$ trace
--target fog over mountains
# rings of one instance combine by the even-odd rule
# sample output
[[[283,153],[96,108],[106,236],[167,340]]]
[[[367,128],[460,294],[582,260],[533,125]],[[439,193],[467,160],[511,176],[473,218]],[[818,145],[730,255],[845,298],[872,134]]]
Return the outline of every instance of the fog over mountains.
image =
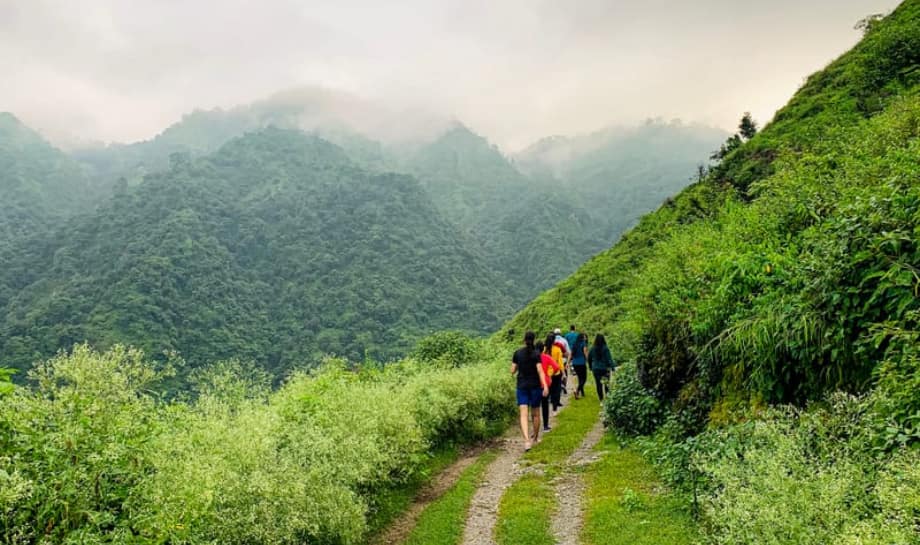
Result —
[[[119,342],[143,347],[155,357],[167,351],[180,353],[191,367],[230,357],[252,360],[279,376],[292,367],[313,364],[324,354],[387,360],[405,353],[424,334],[448,328],[479,334],[493,331],[532,298],[616,240],[640,216],[689,183],[699,164],[726,138],[721,129],[652,119],[639,127],[611,129],[583,136],[547,138],[511,156],[460,122],[418,112],[400,111],[328,91],[301,89],[226,110],[195,110],[151,139],[135,143],[85,146],[64,153],[7,113],[0,120],[0,174],[2,257],[7,266],[0,274],[0,350],[6,364],[25,369],[33,361],[85,340],[104,347]]]

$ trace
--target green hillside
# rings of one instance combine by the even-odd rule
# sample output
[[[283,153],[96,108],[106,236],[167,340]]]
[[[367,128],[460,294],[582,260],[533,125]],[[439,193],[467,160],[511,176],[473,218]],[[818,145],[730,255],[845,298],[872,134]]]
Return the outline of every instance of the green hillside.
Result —
[[[50,145],[37,133],[25,126],[11,114],[0,111],[0,217],[0,251],[12,241],[34,234],[75,213],[89,209],[95,196],[92,181],[80,164]]]
[[[648,434],[641,444],[673,484],[684,490],[702,518],[709,543],[917,543],[919,478],[917,445],[920,440],[920,358],[916,352],[920,329],[920,28],[920,1],[908,0],[883,20],[870,22],[862,42],[812,77],[761,132],[727,141],[723,160],[705,177],[645,217],[612,248],[595,257],[572,276],[537,298],[504,327],[501,334],[574,322],[590,333],[606,333],[622,366],[614,376],[605,418],[622,434]]]
[[[368,356],[385,359],[404,353],[420,336],[438,329],[463,329],[475,334],[492,331],[511,310],[510,301],[493,288],[499,281],[436,210],[412,177],[395,174],[372,174],[352,164],[339,147],[296,131],[269,129],[231,141],[215,154],[196,160],[177,154],[169,171],[147,176],[143,185],[123,189],[97,213],[74,220],[44,240],[34,243],[24,268],[36,272],[25,286],[17,276],[0,272],[0,285],[9,287],[0,303],[0,350],[4,363],[21,368],[84,339],[100,347],[123,342],[144,348],[151,356],[175,349],[194,366],[230,357],[254,361],[277,374],[296,365],[314,364],[324,352],[361,360]]]

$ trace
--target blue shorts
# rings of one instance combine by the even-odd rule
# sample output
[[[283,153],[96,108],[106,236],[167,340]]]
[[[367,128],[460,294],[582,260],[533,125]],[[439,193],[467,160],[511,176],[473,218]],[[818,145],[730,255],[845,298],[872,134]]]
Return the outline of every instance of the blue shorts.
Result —
[[[543,396],[543,388],[517,388],[516,391],[518,406],[528,406],[532,408],[540,407]]]

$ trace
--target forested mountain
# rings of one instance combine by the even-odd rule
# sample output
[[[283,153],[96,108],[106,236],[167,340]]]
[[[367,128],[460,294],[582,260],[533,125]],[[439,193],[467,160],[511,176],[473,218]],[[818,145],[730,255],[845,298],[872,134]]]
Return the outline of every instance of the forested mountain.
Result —
[[[0,113],[0,204],[0,249],[15,240],[34,234],[75,213],[89,208],[95,196],[93,184],[81,165],[49,144],[37,133],[23,125],[10,113]]]
[[[130,144],[118,144],[74,150],[74,157],[90,166],[101,179],[113,181],[123,176],[135,184],[143,179],[143,175],[168,167],[170,154],[187,153],[194,157],[213,152],[230,140],[246,133],[271,126],[314,132],[346,149],[353,160],[366,166],[390,171],[381,146],[373,137],[381,133],[380,125],[392,122],[393,113],[344,93],[312,88],[302,88],[279,93],[261,100],[227,109],[196,110],[187,114],[152,139]],[[417,130],[422,135],[427,129],[421,129],[404,117],[400,120],[407,130]],[[395,129],[389,129],[386,134],[399,132]]]
[[[565,194],[580,198],[581,202],[588,203],[587,209],[599,216],[604,229],[604,248],[608,247],[644,214],[654,209],[688,185],[692,176],[696,179],[699,168],[708,166],[708,156],[729,135],[723,130],[696,124],[685,124],[680,121],[647,120],[642,126],[631,128],[613,128],[574,137],[549,137],[539,141],[514,156],[515,165],[533,178],[546,180]]]
[[[460,328],[475,332],[489,332],[511,309],[508,297],[494,288],[500,281],[436,210],[415,179],[407,175],[370,173],[351,162],[340,147],[297,131],[267,129],[231,141],[214,154],[198,160],[177,154],[168,170],[147,176],[138,187],[124,187],[94,215],[75,219],[38,244],[32,244],[25,268],[33,272],[27,282],[2,272],[0,351],[6,363],[21,367],[83,339],[104,347],[120,341],[145,348],[151,355],[177,349],[193,365],[229,358],[251,359],[274,371],[312,362],[323,353],[341,354],[354,359],[391,357],[404,352],[420,335],[437,329]]]
[[[920,1],[907,0],[888,17],[863,20],[865,36],[857,46],[812,76],[759,134],[747,119],[721,149],[722,160],[708,175],[644,218],[616,244],[535,300],[505,326],[504,333],[573,322],[591,333],[606,333],[621,368],[614,374],[606,407],[607,422],[624,435],[656,435],[645,446],[674,485],[682,488],[700,509],[707,543],[917,543],[920,424],[920,274]]]
[[[418,177],[440,209],[481,249],[490,265],[507,278],[507,288],[517,303],[522,304],[539,291],[570,272],[574,265],[582,262],[603,246],[604,235],[586,212],[584,204],[548,184],[525,177],[488,141],[460,124],[433,142],[421,148],[407,162],[407,169]]]
[[[684,127],[656,125],[613,137],[593,138],[592,153],[577,155],[551,175],[524,175],[495,145],[458,123],[438,135],[436,122],[422,128],[407,121],[406,135],[393,135],[386,114],[345,96],[303,90],[226,110],[194,111],[149,141],[76,151],[69,158],[9,116],[3,129],[4,191],[11,191],[2,225],[33,238],[27,243],[8,235],[1,250],[6,266],[0,274],[0,348],[6,361],[20,367],[85,339],[103,347],[121,341],[158,354],[175,348],[194,365],[231,356],[252,359],[275,371],[326,351],[360,359],[367,353],[384,360],[400,354],[424,333],[447,325],[472,332],[485,332],[617,238],[634,217],[666,197],[659,179],[680,170],[671,187],[680,188],[691,177],[698,134]],[[412,214],[353,217],[361,191],[381,199],[380,211],[406,207]],[[344,201],[319,190],[311,207],[301,203],[304,184],[328,184],[333,179],[348,190]],[[290,142],[296,133],[317,145],[303,150]],[[248,158],[247,168],[234,169],[228,155]],[[98,212],[67,222],[75,212],[90,212],[99,204]],[[254,134],[273,135],[274,150]],[[347,281],[336,285],[329,271],[339,271]],[[530,153],[530,166],[548,157]],[[567,171],[591,173],[568,178]],[[627,158],[641,157],[635,169]],[[270,213],[268,202],[284,213]]]

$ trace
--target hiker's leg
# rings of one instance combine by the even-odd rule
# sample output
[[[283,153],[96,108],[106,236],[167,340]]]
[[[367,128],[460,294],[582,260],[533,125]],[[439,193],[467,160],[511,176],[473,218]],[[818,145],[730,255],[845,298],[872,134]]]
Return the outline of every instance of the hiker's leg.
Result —
[[[541,404],[543,423],[544,428],[548,428],[549,424],[549,410],[550,400],[548,396],[541,398]]]
[[[529,414],[528,413],[528,405],[519,405],[520,417],[520,426],[521,430],[525,443],[530,443],[530,433],[528,429]]]
[[[535,406],[531,408],[533,431],[533,440],[536,442],[539,438],[541,426],[540,410],[539,412]]]
[[[603,401],[604,396],[603,371],[595,371],[593,372],[596,384],[597,394],[600,401]]]
[[[584,389],[586,381],[586,377],[587,371],[586,366],[582,365],[574,367],[578,380],[577,392],[580,397],[584,397]]]

